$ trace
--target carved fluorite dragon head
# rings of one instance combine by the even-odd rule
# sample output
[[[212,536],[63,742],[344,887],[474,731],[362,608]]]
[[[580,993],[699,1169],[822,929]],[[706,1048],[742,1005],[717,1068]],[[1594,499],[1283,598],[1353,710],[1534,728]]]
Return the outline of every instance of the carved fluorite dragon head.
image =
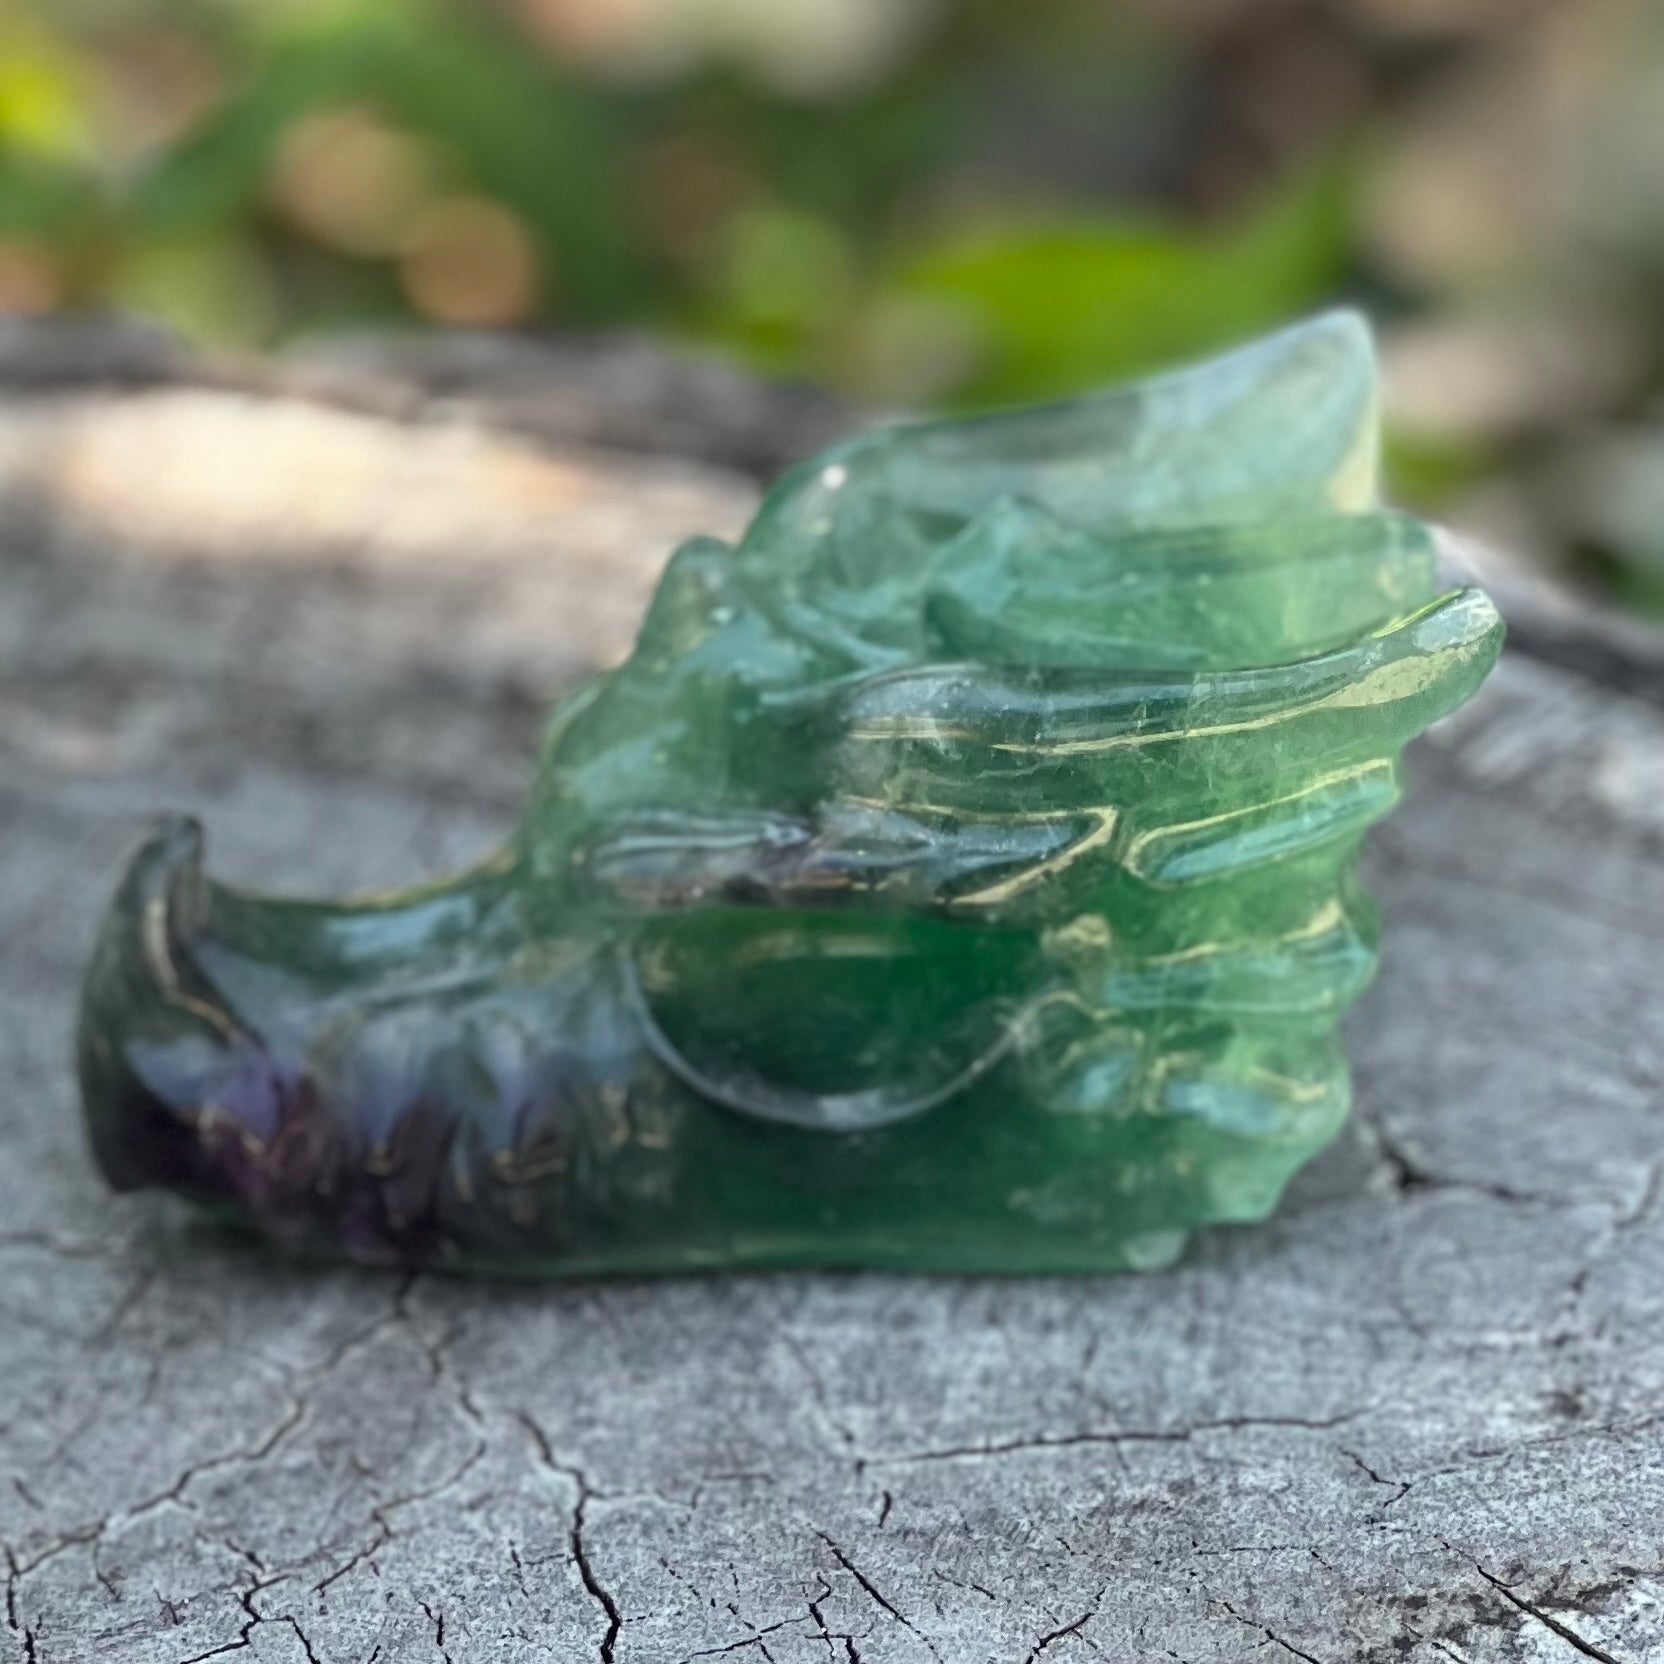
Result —
[[[1151,1266],[1172,1258],[1192,1225],[1260,1217],[1346,1114],[1348,1077],[1335,1026],[1375,967],[1376,917],[1352,875],[1362,833],[1397,800],[1400,748],[1478,687],[1501,644],[1498,616],[1478,591],[1441,588],[1432,529],[1378,503],[1376,374],[1366,325],[1334,313],[1194,369],[1054,406],[865,433],[787,474],[736,546],[696,538],[669,561],[631,657],[556,708],[521,828],[497,860],[454,879],[395,896],[317,905],[242,895],[205,877],[194,823],[164,825],[137,854],[110,913],[87,985],[79,1049],[96,1154],[116,1186],[165,1185],[291,1243],[373,1258],[538,1272],[818,1263],[1008,1270]]]

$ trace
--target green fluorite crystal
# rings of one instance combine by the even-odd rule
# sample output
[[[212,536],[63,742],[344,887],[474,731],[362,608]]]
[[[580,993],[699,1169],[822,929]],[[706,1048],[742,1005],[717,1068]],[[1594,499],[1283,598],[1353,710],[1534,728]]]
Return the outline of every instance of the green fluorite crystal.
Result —
[[[1377,506],[1376,374],[1366,326],[1332,314],[1197,369],[1058,406],[868,433],[800,467],[776,486],[738,546],[695,539],[671,559],[630,660],[556,710],[521,831],[499,860],[447,883],[368,903],[304,904],[247,897],[206,880],[190,822],[159,829],[123,881],[87,984],[80,1056],[93,1142],[112,1183],[179,1189],[295,1244],[376,1257],[548,1273],[801,1262],[990,1270],[1145,1267],[1170,1260],[1194,1224],[1258,1218],[1346,1115],[1347,1073],[1335,1026],[1374,970],[1377,919],[1352,874],[1360,836],[1397,799],[1397,753],[1414,734],[1475,691],[1499,651],[1499,619],[1477,591],[1440,592],[1430,528]]]

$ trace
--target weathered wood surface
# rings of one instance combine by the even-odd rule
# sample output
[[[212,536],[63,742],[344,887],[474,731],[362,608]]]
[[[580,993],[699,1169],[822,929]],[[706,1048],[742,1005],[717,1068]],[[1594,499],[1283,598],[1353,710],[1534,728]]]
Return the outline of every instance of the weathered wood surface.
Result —
[[[546,421],[524,364],[505,418],[484,363],[465,407],[416,376],[398,401],[366,390],[363,364],[311,366],[309,388],[207,382],[172,359],[101,378],[97,353],[73,375],[34,337],[0,344],[0,1661],[174,1664],[217,1657],[324,1664],[662,1663],[729,1655],[781,1664],[1064,1664],[1064,1660],[1422,1664],[1664,1659],[1664,706],[1511,656],[1481,701],[1419,749],[1418,790],[1375,842],[1370,867],[1390,924],[1383,977],[1352,1023],[1361,1113],[1265,1228],[1219,1232],[1175,1272],[1143,1278],[1011,1281],[792,1275],[514,1289],[289,1268],[187,1228],[160,1203],[107,1197],[83,1155],[66,1058],[76,977],[119,855],[150,812],[185,806],[207,819],[215,870],[261,887],[330,887],[415,875],[481,851],[511,820],[545,697],[583,663],[619,650],[656,564],[681,532],[735,528],[754,494],[745,474],[825,418],[812,407],[705,444],[703,463],[652,455],[649,395],[593,394],[627,359],[554,360],[548,407],[590,409],[588,428]]]

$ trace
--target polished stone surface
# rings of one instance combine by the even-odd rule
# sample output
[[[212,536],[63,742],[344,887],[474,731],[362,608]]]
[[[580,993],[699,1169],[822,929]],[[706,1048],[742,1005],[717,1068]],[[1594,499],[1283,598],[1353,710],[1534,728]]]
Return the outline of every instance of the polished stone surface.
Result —
[[[115,1184],[170,1186],[305,1250],[533,1273],[821,1263],[988,1271],[1150,1267],[1171,1261],[1194,1224],[1259,1218],[1346,1116],[1348,1076],[1334,1025],[1374,972],[1377,921],[1352,872],[1362,832],[1397,801],[1400,748],[1478,687],[1501,645],[1496,613],[1477,591],[1438,592],[1430,530],[1377,505],[1374,355],[1362,323],[1337,313],[1193,370],[1060,406],[866,434],[789,473],[736,545],[696,539],[670,561],[630,659],[557,708],[521,831],[499,858],[451,882],[363,902],[304,904],[250,897],[207,880],[193,824],[161,828],[129,868],[88,982],[80,1056],[95,1149]]]

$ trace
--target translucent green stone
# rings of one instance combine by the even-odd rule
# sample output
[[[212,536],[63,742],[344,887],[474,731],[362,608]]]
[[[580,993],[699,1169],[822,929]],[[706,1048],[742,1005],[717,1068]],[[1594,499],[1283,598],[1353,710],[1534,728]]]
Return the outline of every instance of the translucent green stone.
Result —
[[[1197,369],[1053,407],[868,433],[800,467],[777,485],[739,545],[691,541],[669,563],[630,660],[556,709],[521,831],[497,861],[446,883],[373,902],[302,904],[240,895],[205,878],[193,824],[163,826],[125,877],[86,985],[80,1061],[93,1143],[112,1184],[169,1186],[302,1249],[534,1273],[802,1263],[1012,1271],[1157,1266],[1201,1223],[1260,1218],[1347,1113],[1347,1072],[1335,1025],[1375,968],[1377,920],[1352,871],[1361,836],[1398,798],[1397,754],[1415,733],[1473,693],[1498,654],[1500,621],[1477,591],[1440,592],[1430,529],[1378,506],[1376,378],[1366,326],[1332,314]]]

